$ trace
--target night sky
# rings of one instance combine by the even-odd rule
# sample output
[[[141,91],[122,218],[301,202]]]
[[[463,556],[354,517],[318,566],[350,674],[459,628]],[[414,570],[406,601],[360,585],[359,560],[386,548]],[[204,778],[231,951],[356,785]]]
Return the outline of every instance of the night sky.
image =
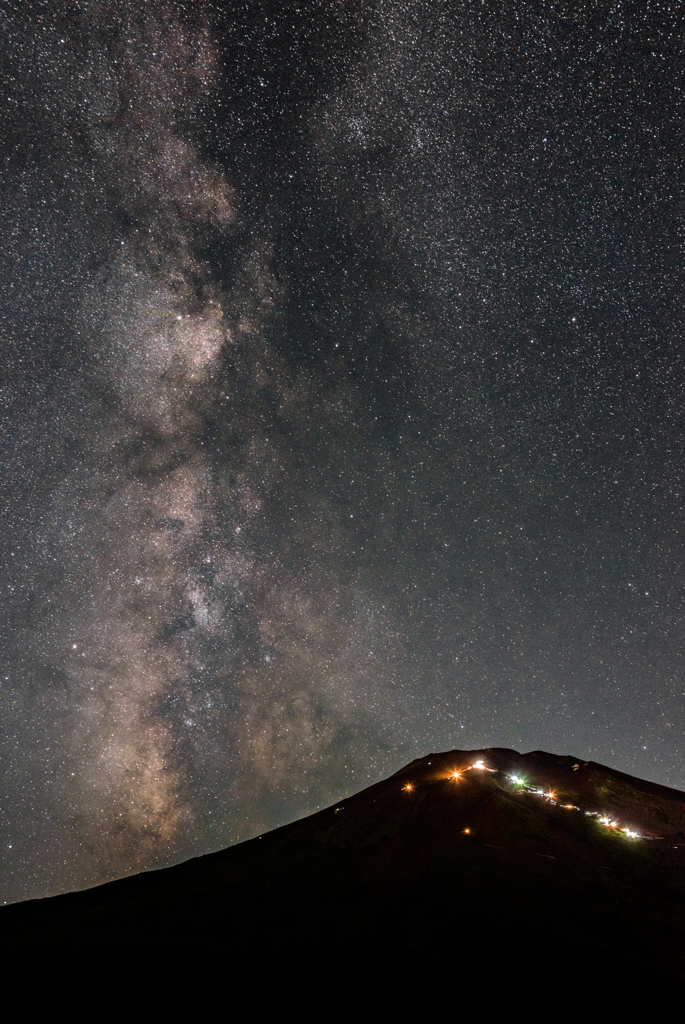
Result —
[[[227,846],[335,801],[434,750],[498,746],[572,753],[669,786],[685,788],[684,408],[684,5],[672,1],[329,0],[229,3],[117,0],[11,0],[2,4],[0,275],[2,351],[0,697],[2,900],[11,901],[77,888]]]

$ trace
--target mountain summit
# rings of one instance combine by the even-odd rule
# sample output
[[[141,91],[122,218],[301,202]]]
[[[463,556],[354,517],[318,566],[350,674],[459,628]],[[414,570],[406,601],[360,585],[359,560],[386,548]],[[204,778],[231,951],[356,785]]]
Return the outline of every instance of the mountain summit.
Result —
[[[96,1010],[104,997],[146,1009],[199,1005],[190,998],[213,1000],[223,990],[252,1003],[342,988],[346,994],[372,988],[378,998],[419,998],[419,992],[459,992],[462,1007],[479,992],[506,1005],[503,993],[533,972],[535,999],[551,998],[563,986],[605,982],[611,989],[611,1005],[639,989],[651,993],[677,989],[685,979],[685,794],[576,757],[494,748],[427,755],[384,780],[320,812],[235,847],[162,870],[137,875],[81,892],[8,906],[0,911],[3,962],[20,966],[30,962],[49,983],[49,996],[39,988],[24,995],[39,1010],[57,1003]]]

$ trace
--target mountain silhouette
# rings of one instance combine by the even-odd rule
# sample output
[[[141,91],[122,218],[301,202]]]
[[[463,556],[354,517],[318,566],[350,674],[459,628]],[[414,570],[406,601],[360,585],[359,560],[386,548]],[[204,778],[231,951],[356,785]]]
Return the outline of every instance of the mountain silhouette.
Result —
[[[685,794],[579,758],[494,748],[433,754],[415,761],[390,777],[322,811],[237,846],[166,869],[139,874],[84,891],[6,906],[0,912],[0,945],[6,970],[5,1005],[16,1006],[16,1020],[42,1019],[57,1007],[90,1014],[107,1011],[143,1020],[221,1009],[307,1006],[324,1015],[346,1006],[362,1013],[437,1008],[447,999],[455,1012],[551,1011],[553,1017],[587,1010],[600,998],[608,1009],[636,1009],[643,998],[653,1008],[681,991],[685,978]],[[27,964],[37,984],[26,984]]]

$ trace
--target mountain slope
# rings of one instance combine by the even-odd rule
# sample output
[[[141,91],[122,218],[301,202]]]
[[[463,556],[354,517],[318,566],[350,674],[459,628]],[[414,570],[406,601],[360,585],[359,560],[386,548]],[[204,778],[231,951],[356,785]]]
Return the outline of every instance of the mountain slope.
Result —
[[[58,1002],[91,1011],[118,1000],[122,1008],[194,1007],[224,991],[233,1005],[307,997],[324,990],[349,999],[370,985],[383,1004],[459,989],[461,1000],[498,999],[505,1008],[508,990],[533,969],[537,980],[531,998],[544,1002],[575,978],[610,984],[613,1006],[621,997],[677,991],[685,979],[685,795],[593,763],[538,751],[526,754],[498,748],[429,755],[335,806],[228,850],[81,892],[4,907],[0,913],[2,960],[16,971],[30,962],[47,982],[45,991],[14,991],[36,1014]],[[498,995],[492,992],[494,956]]]

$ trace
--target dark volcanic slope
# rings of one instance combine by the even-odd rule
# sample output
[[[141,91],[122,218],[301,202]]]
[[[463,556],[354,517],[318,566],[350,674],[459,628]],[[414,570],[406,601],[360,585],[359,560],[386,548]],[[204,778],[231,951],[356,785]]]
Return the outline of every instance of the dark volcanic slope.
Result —
[[[127,878],[91,890],[3,908],[2,958],[17,965],[29,961],[51,979],[47,995],[31,991],[31,1000],[68,1000],[84,1006],[100,1006],[103,991],[141,1006],[191,1000],[190,988],[208,998],[217,986],[227,986],[235,998],[259,999],[293,985],[301,991],[332,984],[341,976],[383,978],[406,991],[432,977],[431,986],[485,984],[492,969],[491,953],[497,950],[499,982],[517,984],[522,964],[535,965],[537,998],[556,993],[560,978],[600,975],[612,984],[612,1000],[639,987],[662,992],[685,981],[685,794],[633,778],[591,762],[539,752],[524,754],[500,748],[429,755],[335,806],[239,846],[167,869]],[[124,990],[113,983],[124,976]]]

